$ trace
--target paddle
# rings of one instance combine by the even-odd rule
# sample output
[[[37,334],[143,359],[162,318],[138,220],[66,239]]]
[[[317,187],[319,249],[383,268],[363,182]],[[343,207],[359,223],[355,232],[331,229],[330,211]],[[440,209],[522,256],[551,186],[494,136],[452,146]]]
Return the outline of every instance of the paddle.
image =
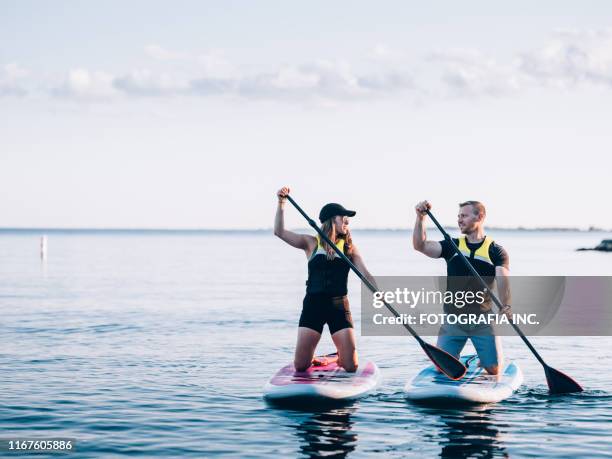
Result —
[[[546,364],[543,359],[535,349],[513,320],[509,320],[512,326],[543,367],[547,380],[550,393],[555,394],[579,392],[583,391],[583,387],[570,377]],[[499,309],[503,311],[503,306],[500,301],[492,291],[490,291],[485,281],[469,262],[465,256],[459,249],[447,232],[443,228],[429,210],[426,210],[428,215],[437,227],[444,237],[444,239],[450,243],[456,253],[460,257],[471,272],[481,283]]]
[[[467,371],[465,366],[456,358],[444,351],[426,342],[407,324],[403,324],[406,329],[411,333],[437,368],[453,380],[457,380],[463,377]],[[300,213],[307,221],[310,226],[318,233],[320,237],[328,243],[335,251],[349,266],[367,287],[374,293],[377,291],[373,284],[366,278],[350,260],[329,238],[288,194],[287,199]],[[400,317],[400,314],[389,304],[383,300],[384,305],[393,313],[395,317]]]

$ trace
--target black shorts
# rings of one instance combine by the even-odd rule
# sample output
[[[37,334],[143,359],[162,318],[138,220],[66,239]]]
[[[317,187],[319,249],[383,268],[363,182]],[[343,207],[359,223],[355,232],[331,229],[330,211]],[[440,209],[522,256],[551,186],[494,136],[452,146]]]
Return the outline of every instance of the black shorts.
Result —
[[[299,322],[299,327],[306,327],[316,331],[321,334],[324,326],[327,322],[331,334],[346,328],[353,328],[353,324],[347,296],[332,297],[328,295],[321,294],[306,294],[303,303],[303,307]]]

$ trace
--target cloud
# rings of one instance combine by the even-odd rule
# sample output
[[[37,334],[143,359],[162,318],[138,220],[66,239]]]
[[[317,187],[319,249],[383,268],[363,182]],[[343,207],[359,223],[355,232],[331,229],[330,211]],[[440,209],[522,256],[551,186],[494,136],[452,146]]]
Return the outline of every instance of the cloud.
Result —
[[[520,90],[525,84],[525,79],[512,64],[502,64],[476,50],[470,49],[453,49],[444,51],[437,51],[427,56],[426,61],[441,66],[441,73],[440,78],[444,88],[451,96],[504,96]]]
[[[314,99],[345,100],[357,98],[372,97],[385,93],[394,93],[400,90],[413,88],[410,76],[394,73],[390,74],[380,73],[365,75],[358,75],[352,72],[350,66],[344,62],[318,61],[297,66],[284,66],[273,72],[266,72],[238,77],[223,77],[219,78],[206,76],[188,80],[166,75],[158,75],[149,71],[134,72],[114,79],[113,84],[116,89],[129,96],[160,96],[195,95],[199,96],[226,95],[251,99],[286,100],[299,100],[304,101]]]
[[[202,72],[206,77],[213,78],[236,78],[239,74],[238,69],[231,63],[229,61],[221,50],[210,50],[210,51],[196,55],[195,60],[198,70]]]
[[[189,82],[183,79],[167,74],[157,74],[147,70],[137,70],[123,76],[114,78],[112,84],[115,89],[127,95],[144,97],[151,96],[173,96],[189,93]]]
[[[453,96],[505,96],[539,86],[568,89],[572,88],[577,89],[585,84],[612,87],[612,29],[600,30],[557,30],[544,45],[535,51],[518,53],[515,59],[508,63],[501,63],[490,57],[484,55],[477,50],[449,50],[433,53],[427,57],[428,61],[443,65],[441,80],[445,89]]]
[[[0,70],[0,97],[14,96],[15,97],[24,97],[28,92],[25,86],[25,80],[30,73],[24,68],[15,63],[10,63],[3,66]]]
[[[386,94],[396,93],[413,88],[412,80],[409,75],[381,71],[369,74],[355,73],[347,62],[318,61],[298,66],[286,66],[273,73],[263,74],[245,78],[237,84],[239,94],[244,97],[267,98],[285,100],[318,100],[341,101],[380,97]]]
[[[228,96],[238,99],[268,100],[301,103],[314,101],[322,105],[402,96],[408,92],[425,102],[428,98],[485,97],[503,97],[514,96],[536,87],[577,88],[587,84],[612,87],[612,29],[597,30],[557,30],[543,46],[529,51],[517,53],[510,59],[503,60],[474,49],[451,48],[434,51],[418,59],[410,58],[408,53],[384,44],[377,44],[361,61],[321,60],[271,67],[258,72],[248,72],[229,61],[221,49],[197,53],[171,50],[155,44],[145,47],[145,54],[155,60],[149,69],[129,70],[115,75],[79,68],[69,71],[64,80],[52,86],[51,94],[65,98],[92,100],[111,100],[118,97],[197,97]],[[0,71],[0,95],[26,95],[25,81],[30,74],[16,64],[6,64]]]
[[[98,101],[105,100],[109,100],[119,94],[113,86],[113,76],[105,72],[93,71],[81,68],[77,68],[69,71],[63,82],[59,85],[51,89],[51,94],[57,97],[69,99]]]
[[[599,85],[612,86],[612,29],[605,29],[601,30],[559,30],[555,35],[546,45],[537,51],[520,54],[518,66],[520,70],[539,84],[557,86],[566,88],[575,87],[583,83]]]
[[[285,66],[272,73],[265,73],[244,78],[238,84],[239,94],[245,97],[285,99],[300,99],[317,98],[344,99],[348,97],[361,95],[362,90],[359,86],[358,80],[346,63],[335,63],[327,61],[320,61],[296,66]]]
[[[202,96],[215,95],[227,95],[236,93],[237,83],[230,79],[201,78],[190,81],[190,92],[193,94]]]

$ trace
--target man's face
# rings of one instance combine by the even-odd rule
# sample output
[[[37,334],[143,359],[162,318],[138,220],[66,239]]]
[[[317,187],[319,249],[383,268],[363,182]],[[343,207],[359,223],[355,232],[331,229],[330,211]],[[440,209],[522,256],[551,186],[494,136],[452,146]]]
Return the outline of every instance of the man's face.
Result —
[[[462,234],[467,234],[472,232],[476,230],[481,221],[480,216],[474,213],[474,209],[472,205],[465,205],[467,206],[460,207],[458,215],[458,225],[460,230]]]

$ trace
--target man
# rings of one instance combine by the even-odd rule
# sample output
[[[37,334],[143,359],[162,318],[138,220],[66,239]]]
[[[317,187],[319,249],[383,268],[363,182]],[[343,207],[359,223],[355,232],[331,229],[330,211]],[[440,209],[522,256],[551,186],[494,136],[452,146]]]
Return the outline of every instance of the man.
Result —
[[[459,204],[458,225],[463,236],[453,240],[460,250],[479,274],[484,278],[490,289],[497,280],[500,301],[505,305],[502,313],[510,315],[509,261],[507,252],[484,233],[485,206],[477,201],[467,201]],[[437,346],[458,358],[468,338],[472,341],[480,360],[480,364],[489,374],[497,375],[501,372],[503,361],[501,341],[495,334],[492,326],[488,324],[473,325],[445,324],[440,328]],[[413,235],[413,243],[414,249],[432,258],[444,258],[447,264],[447,290],[455,292],[460,290],[469,291],[484,290],[473,276],[463,260],[457,255],[449,241],[427,241],[424,222],[427,210],[431,209],[430,203],[424,200],[416,205],[416,220]],[[485,291],[482,301],[472,305],[444,304],[445,314],[466,314],[474,316],[491,313],[492,302],[489,294]]]

